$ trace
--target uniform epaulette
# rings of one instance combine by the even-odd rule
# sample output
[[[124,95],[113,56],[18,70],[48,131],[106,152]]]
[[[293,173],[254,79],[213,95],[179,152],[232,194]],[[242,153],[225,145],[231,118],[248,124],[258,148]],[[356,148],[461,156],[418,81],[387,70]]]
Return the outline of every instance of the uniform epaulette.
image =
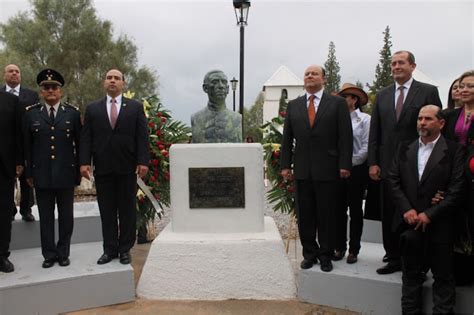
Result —
[[[73,109],[79,111],[79,108],[78,107],[66,102],[64,104],[65,106]]]
[[[35,108],[41,107],[42,105],[41,103],[37,103],[26,107],[25,110],[28,111]]]

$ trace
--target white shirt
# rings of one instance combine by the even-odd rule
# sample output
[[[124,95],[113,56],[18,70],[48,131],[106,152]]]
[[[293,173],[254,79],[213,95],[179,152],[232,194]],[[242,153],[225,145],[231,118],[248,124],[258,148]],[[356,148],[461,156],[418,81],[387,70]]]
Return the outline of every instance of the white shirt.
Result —
[[[17,95],[15,96],[19,96],[20,90],[20,84],[19,84],[15,87],[13,88],[6,84],[5,86],[6,88],[6,92],[7,92],[11,93],[11,90],[14,89],[14,92],[11,94]]]
[[[358,109],[350,113],[352,125],[353,135],[353,146],[352,165],[354,166],[363,164],[367,160],[368,154],[368,145],[370,125],[370,121],[371,117],[367,114],[362,112]]]
[[[418,168],[419,180],[421,180],[425,167],[434,148],[436,144],[440,137],[440,135],[438,135],[438,137],[433,141],[426,144],[425,144],[421,141],[421,137],[419,138],[418,159]]]
[[[57,115],[58,110],[59,108],[60,102],[59,102],[53,106],[51,106],[47,104],[45,104],[45,108],[47,111],[48,117],[50,114],[50,108],[53,107],[54,109],[54,117],[58,116]]]
[[[313,95],[315,96],[314,101],[315,112],[317,112],[319,105],[319,104],[321,100],[324,89],[322,89],[317,92],[313,94],[306,92],[307,105],[306,103],[306,105],[308,109],[310,101],[309,98],[312,94]]]
[[[395,83],[395,97],[394,102],[395,108],[400,92],[399,87],[402,86],[404,86],[405,87],[403,93],[404,91],[404,97],[403,102],[405,102],[407,96],[410,88],[413,82],[413,77],[411,78],[403,84],[401,85],[396,82]]]
[[[107,96],[106,104],[107,108],[107,112],[110,122],[111,117],[111,113],[112,99],[113,98],[108,95]],[[116,100],[115,105],[117,109],[117,118],[119,116],[122,100],[122,95],[120,94],[114,99]]]

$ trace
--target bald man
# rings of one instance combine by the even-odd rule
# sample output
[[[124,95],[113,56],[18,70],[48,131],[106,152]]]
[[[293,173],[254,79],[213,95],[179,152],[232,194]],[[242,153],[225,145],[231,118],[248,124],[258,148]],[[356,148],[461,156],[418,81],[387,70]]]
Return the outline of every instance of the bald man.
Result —
[[[4,69],[4,80],[5,84],[0,89],[18,97],[21,115],[23,115],[26,107],[35,104],[39,102],[39,96],[37,92],[26,88],[21,84],[21,72],[19,67],[14,64],[9,64]],[[21,194],[20,207],[20,213],[24,221],[30,222],[36,220],[32,214],[31,208],[34,203],[33,189],[28,185],[24,173],[19,178]],[[12,209],[12,219],[14,219],[17,212],[16,206],[13,202]]]
[[[134,246],[136,235],[136,206],[137,176],[144,177],[148,171],[149,155],[148,128],[143,106],[140,102],[127,98],[121,94],[125,85],[124,75],[117,68],[107,71],[103,84],[107,95],[101,99],[95,101],[87,106],[82,131],[80,153],[81,175],[90,179],[92,171],[90,164],[94,164],[94,173],[97,192],[97,199],[101,216],[104,252],[97,262],[101,265],[109,262],[118,256],[122,265],[131,263],[130,249]]]
[[[455,301],[455,285],[453,273],[453,257],[454,219],[457,208],[465,194],[465,182],[463,176],[463,151],[460,145],[444,138],[440,133],[445,123],[441,108],[434,105],[427,105],[420,109],[417,122],[418,139],[412,142],[402,143],[396,153],[388,178],[392,191],[395,213],[393,220],[394,227],[400,234],[399,240],[402,264],[402,298],[401,302],[403,314],[422,314],[427,311],[422,309],[422,290],[425,277],[423,272],[427,263],[433,274],[433,314],[453,314]],[[437,202],[431,201],[439,191],[443,191],[445,195]]]
[[[285,120],[281,150],[281,174],[286,181],[294,177],[296,192],[295,198],[299,232],[303,250],[303,260],[300,265],[303,270],[311,267],[320,260],[322,272],[330,272],[333,268],[331,260],[333,256],[334,246],[335,215],[337,210],[341,179],[349,177],[352,164],[352,127],[350,115],[344,98],[327,94],[324,90],[325,73],[323,67],[316,65],[311,65],[306,70],[304,74],[305,95],[289,102]]]

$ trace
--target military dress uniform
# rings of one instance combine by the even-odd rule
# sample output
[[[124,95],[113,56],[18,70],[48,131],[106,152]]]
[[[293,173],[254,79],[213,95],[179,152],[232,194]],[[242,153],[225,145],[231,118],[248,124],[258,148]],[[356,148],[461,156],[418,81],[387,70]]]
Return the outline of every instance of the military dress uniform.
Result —
[[[40,103],[27,107],[23,123],[25,144],[25,170],[27,178],[33,178],[39,211],[40,221],[42,254],[46,260],[54,261],[58,260],[60,264],[69,257],[71,239],[73,228],[73,210],[74,186],[79,185],[80,177],[78,158],[79,143],[81,128],[80,113],[77,107],[61,102],[53,118],[49,112],[51,106]],[[56,202],[58,210],[59,237],[57,244],[55,244],[54,211]]]

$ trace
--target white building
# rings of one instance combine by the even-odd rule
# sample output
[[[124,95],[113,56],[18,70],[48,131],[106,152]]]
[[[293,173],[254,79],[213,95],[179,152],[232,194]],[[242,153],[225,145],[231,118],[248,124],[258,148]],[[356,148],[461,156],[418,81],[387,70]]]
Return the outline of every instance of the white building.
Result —
[[[263,123],[266,123],[278,115],[279,102],[282,95],[283,94],[287,100],[292,100],[304,94],[304,82],[285,66],[281,65],[276,71],[265,83],[263,87],[264,98],[263,111]]]

